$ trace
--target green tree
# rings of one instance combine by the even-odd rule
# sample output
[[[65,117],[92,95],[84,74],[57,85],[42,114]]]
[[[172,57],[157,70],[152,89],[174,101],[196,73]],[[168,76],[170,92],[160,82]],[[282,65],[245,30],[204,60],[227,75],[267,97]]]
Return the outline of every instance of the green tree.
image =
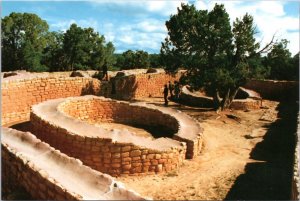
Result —
[[[157,68],[162,67],[160,59],[160,54],[149,54],[149,59],[150,67],[155,68]]]
[[[143,68],[147,68],[150,66],[149,57],[148,53],[144,51],[140,50],[134,51],[130,50],[126,50],[128,51],[123,52],[121,56],[118,56],[117,63],[118,66],[122,68],[120,69],[128,69]]]
[[[61,32],[49,32],[47,36],[47,44],[43,52],[43,59],[42,61],[44,65],[49,67],[49,70],[53,72],[56,71],[62,71],[66,70],[65,67],[66,66],[65,61],[65,55],[63,49],[63,40],[64,34]]]
[[[237,92],[239,87],[243,85],[249,78],[257,76],[261,73],[259,60],[261,52],[267,51],[272,44],[273,40],[267,46],[258,51],[259,45],[255,40],[254,35],[256,33],[252,16],[247,14],[240,19],[236,19],[233,24],[233,28],[231,28],[229,16],[223,5],[216,4],[210,12],[206,10],[197,10],[194,5],[188,5],[182,4],[176,15],[172,15],[166,23],[168,31],[168,36],[162,44],[161,51],[162,61],[167,71],[171,72],[175,72],[181,67],[185,67],[187,70],[185,81],[192,86],[197,89],[204,87],[213,97],[216,109],[224,109],[229,107]]]
[[[2,19],[2,25],[1,29],[2,35],[2,70],[5,71],[21,69],[22,70],[36,71],[40,71],[47,70],[45,66],[41,64],[42,54],[43,49],[46,45],[46,36],[48,32],[48,26],[47,22],[43,20],[34,14],[24,13],[16,13],[14,12],[7,16]]]
[[[115,49],[111,42],[105,44],[105,39],[103,35],[100,36],[98,32],[94,32],[93,28],[84,28],[79,27],[75,24],[72,24],[69,28],[64,35],[63,44],[63,49],[65,54],[67,70],[76,70],[80,69],[83,70],[91,68],[99,70],[105,63],[112,65],[114,62],[113,57],[113,53]]]
[[[149,57],[148,53],[144,51],[140,50],[139,50],[135,52],[135,57],[134,55],[135,63],[135,67],[142,68],[148,68],[150,66]]]
[[[274,45],[272,50],[271,51],[267,56],[264,62],[264,65],[268,68],[270,68],[270,73],[269,77],[270,79],[281,80],[299,80],[299,54],[292,58],[290,52],[287,48],[288,40],[284,39]],[[297,61],[298,58],[298,63]]]
[[[105,61],[108,66],[111,67],[116,64],[116,57],[114,55],[115,48],[113,44],[111,43],[113,42],[109,42],[106,44],[105,51]]]

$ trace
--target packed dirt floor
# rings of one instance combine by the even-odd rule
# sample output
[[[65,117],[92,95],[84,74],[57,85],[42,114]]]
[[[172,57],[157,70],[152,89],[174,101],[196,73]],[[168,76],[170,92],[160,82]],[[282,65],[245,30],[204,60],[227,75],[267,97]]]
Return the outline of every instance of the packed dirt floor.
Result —
[[[235,199],[251,199],[255,200],[264,199],[289,199],[293,159],[294,141],[297,122],[297,114],[299,106],[296,102],[288,103],[281,103],[264,100],[263,107],[259,110],[243,111],[227,111],[218,113],[215,111],[208,109],[188,107],[173,102],[169,102],[169,107],[180,110],[190,115],[199,121],[204,129],[203,138],[204,142],[204,146],[202,151],[198,157],[192,160],[186,160],[182,166],[176,171],[155,175],[133,177],[131,176],[117,178],[127,187],[155,200],[212,200]],[[163,106],[163,98],[149,98],[137,101],[145,101],[156,105]],[[20,124],[12,127],[22,130],[28,130],[28,124]],[[141,132],[142,135],[148,135],[148,133]]]
[[[151,197],[155,200],[212,200],[235,199],[289,199],[290,193],[290,182],[294,142],[294,135],[296,127],[296,121],[298,105],[294,103],[281,104],[264,100],[262,109],[250,111],[228,111],[220,113],[205,109],[193,108],[179,105],[171,102],[168,106],[182,111],[190,115],[199,121],[204,129],[203,140],[204,138],[204,146],[200,155],[196,158],[192,160],[186,160],[182,166],[176,171],[160,175],[153,175],[144,177],[123,177],[117,178],[124,183],[127,187],[131,188],[145,196]],[[157,105],[162,105],[163,103],[161,99],[150,98],[143,101],[151,102]],[[227,118],[230,114],[237,118]]]

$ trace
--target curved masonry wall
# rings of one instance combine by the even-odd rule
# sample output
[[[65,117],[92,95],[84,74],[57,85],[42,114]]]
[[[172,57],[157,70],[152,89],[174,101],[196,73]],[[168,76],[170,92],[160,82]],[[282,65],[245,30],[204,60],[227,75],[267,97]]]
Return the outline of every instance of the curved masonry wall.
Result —
[[[84,77],[69,77],[71,72],[38,73],[27,73],[25,77],[19,76],[14,76],[2,79],[2,104],[1,108],[2,114],[2,125],[7,125],[22,121],[29,120],[30,108],[33,105],[46,100],[60,98],[90,94],[98,95],[125,100],[129,100],[142,97],[157,96],[162,97],[163,85],[171,81],[178,80],[181,73],[177,74],[173,76],[165,74],[161,70],[157,73],[146,74],[146,70],[140,70],[125,71],[127,75],[122,77],[114,78],[109,82],[101,82],[96,79]],[[114,94],[112,94],[112,85],[114,85],[116,90]],[[110,72],[111,76],[115,75],[115,73]],[[88,72],[89,74],[93,74],[95,72]]]
[[[294,100],[299,100],[299,82],[295,81],[286,81],[266,80],[251,80],[246,83],[245,88],[250,89],[251,89],[258,92],[262,97],[263,98],[273,100],[289,100],[287,99]]]
[[[185,85],[182,89],[182,92],[180,96],[180,100],[185,102],[193,106],[204,107],[213,107],[213,98],[211,97],[199,95],[196,94],[191,92],[190,89],[189,91]],[[261,105],[261,100],[260,100],[255,97],[256,98],[237,99],[233,100],[233,101],[229,107],[237,110],[258,109],[259,109]]]
[[[85,95],[86,94],[93,94],[100,90],[100,83],[98,80],[90,78],[81,78],[77,77],[73,78],[67,77],[44,77],[35,77],[26,79],[2,80],[2,104],[1,108],[2,114],[2,125],[13,124],[11,123],[17,122],[24,121],[29,119],[30,109],[31,106],[46,100],[65,97]]]
[[[98,99],[95,98],[91,99],[69,99],[58,105],[58,109],[67,115],[87,122],[93,124],[104,122],[112,122],[130,125],[161,126],[166,128],[173,133],[177,133],[179,128],[179,123],[175,118],[168,114],[163,113],[159,110],[154,109],[145,107],[137,106],[123,102],[113,101],[109,99]]]
[[[127,175],[152,174],[169,171],[177,168],[185,158],[186,148],[185,144],[168,138],[153,139],[136,136],[127,131],[121,130],[108,131],[66,115],[61,111],[63,106],[73,102],[75,110],[82,100],[86,99],[86,105],[93,105],[93,100],[108,101],[113,103],[103,105],[111,110],[115,110],[115,104],[120,104],[120,108],[126,104],[108,99],[91,96],[85,97],[70,98],[65,104],[63,99],[58,99],[49,101],[33,106],[30,119],[33,126],[38,137],[44,141],[48,142],[52,146],[73,157],[78,158],[85,164],[102,172],[108,173],[114,176]],[[153,113],[153,109],[145,109],[145,106],[141,106],[127,103],[134,113],[140,111],[142,115]],[[165,122],[176,121],[170,117],[164,120]],[[200,129],[198,125],[191,125],[193,129]],[[83,118],[87,118],[88,114],[82,111]],[[197,133],[198,140],[199,141],[201,133]],[[191,136],[195,130],[191,130]],[[183,115],[187,122],[187,117]]]
[[[201,150],[202,144],[202,140],[201,135],[203,131],[200,126],[188,116],[174,111],[170,109],[146,105],[129,104],[124,102],[117,101],[113,101],[109,99],[97,99],[93,98],[89,100],[85,99],[78,99],[76,100],[68,100],[62,103],[58,106],[59,110],[70,116],[87,122],[93,124],[100,122],[114,122],[132,125],[139,124],[137,125],[154,126],[161,126],[168,129],[174,134],[173,139],[183,142],[187,144],[186,158],[191,159],[198,155]],[[189,126],[189,128],[185,127]]]
[[[132,191],[125,189],[121,183],[117,182],[110,176],[91,169],[92,168],[82,165],[81,161],[61,153],[38,139],[30,133],[21,132],[13,129],[2,128],[2,161],[6,161],[2,165],[2,188],[13,188],[17,186],[22,186],[34,199],[45,200],[113,200],[143,200],[144,198]]]

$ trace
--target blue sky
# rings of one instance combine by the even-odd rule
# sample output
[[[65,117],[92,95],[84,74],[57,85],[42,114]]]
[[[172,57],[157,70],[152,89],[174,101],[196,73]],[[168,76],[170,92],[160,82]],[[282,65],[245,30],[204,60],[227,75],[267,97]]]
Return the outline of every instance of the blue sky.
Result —
[[[122,52],[129,49],[136,50],[145,50],[151,53],[159,53],[161,43],[167,35],[167,31],[165,27],[165,21],[168,20],[171,14],[175,14],[179,5],[183,2],[188,2],[179,0],[158,1],[134,0],[136,1],[120,0],[77,1],[45,1],[41,0],[31,1],[12,1],[4,0],[1,4],[2,9],[1,16],[4,17],[8,15],[12,12],[27,12],[37,14],[49,24],[50,30],[55,31],[59,30],[64,31],[68,29],[71,23],[75,23],[82,27],[92,27],[101,34],[104,35],[107,41],[112,41],[116,48],[116,52]],[[275,32],[278,39],[285,38],[291,42],[288,47],[293,54],[299,52],[299,2],[293,1],[202,1],[198,0],[189,2],[194,4],[199,9],[211,9],[215,3],[223,3],[232,20],[243,15],[247,12],[254,16],[255,22],[260,33],[256,36],[258,41],[261,41],[263,46],[269,41]]]

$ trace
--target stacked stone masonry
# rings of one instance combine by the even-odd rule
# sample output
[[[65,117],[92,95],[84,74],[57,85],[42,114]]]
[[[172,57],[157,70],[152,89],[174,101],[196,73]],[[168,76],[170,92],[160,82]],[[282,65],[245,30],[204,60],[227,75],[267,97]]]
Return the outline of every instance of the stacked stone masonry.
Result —
[[[182,92],[180,96],[180,101],[192,106],[205,107],[213,107],[213,98],[205,95],[203,94],[199,95],[199,93],[197,94],[190,91],[187,86],[182,87]],[[254,97],[248,97],[250,98],[242,99],[235,99],[231,102],[230,108],[238,110],[244,110],[259,109],[261,106],[262,102],[260,98]]]
[[[169,118],[171,128],[175,132],[173,139],[186,143],[176,145],[168,150],[160,150],[138,146],[134,143],[118,143],[112,139],[79,135],[69,129],[52,124],[46,119],[31,113],[32,120],[37,126],[37,135],[60,148],[65,152],[76,157],[81,157],[85,160],[84,164],[91,164],[92,168],[106,171],[113,175],[133,175],[146,174],[171,170],[178,167],[184,158],[193,158],[200,152],[202,144],[201,134],[203,130],[198,126],[192,125],[193,135],[183,132],[188,124],[176,123],[173,118]],[[114,77],[115,73],[109,73],[110,81],[105,83],[89,77],[69,77],[72,72],[42,73],[36,73],[28,77],[20,75],[4,78],[2,73],[2,124],[7,126],[17,122],[29,120],[31,106],[46,100],[91,94],[125,100],[148,97],[162,97],[163,85],[171,81],[178,80],[182,72],[173,76],[166,74],[159,70],[158,73],[151,73],[147,74],[143,69],[134,74],[125,72],[125,76]],[[53,199],[57,200],[70,199],[81,199],[80,195],[74,192],[70,193],[64,189],[53,179],[45,179],[42,169],[35,169],[31,163],[2,140],[2,178],[4,183],[8,180],[13,180],[26,188],[35,199]],[[288,97],[299,100],[299,82],[262,81],[252,80],[247,83],[245,87],[259,92],[263,98],[278,100]],[[94,117],[92,113],[85,112],[77,113],[72,111],[65,101],[65,107],[59,111],[62,115],[67,116],[77,123],[94,124],[101,120],[109,122],[117,121],[129,123],[122,115],[108,116],[103,115],[101,119]],[[299,145],[298,141],[295,156],[294,176],[292,186],[292,199],[299,199],[299,166],[298,161]],[[81,105],[79,100],[77,108],[83,107],[98,108],[96,103],[85,106]],[[114,131],[109,134],[118,135],[120,131]],[[90,155],[82,155],[84,151],[90,152]],[[143,173],[145,167],[149,173]],[[77,159],[78,166],[83,166]],[[88,72],[89,76],[96,72]],[[100,157],[95,157],[100,151]],[[173,114],[178,118],[179,113]],[[45,192],[45,185],[49,190]],[[28,136],[27,132],[21,135]],[[165,167],[161,164],[170,164]],[[129,170],[123,172],[123,168]],[[120,111],[126,110],[121,107]],[[162,139],[161,143],[167,142]],[[113,105],[112,110],[117,107]]]
[[[189,117],[177,112],[175,113],[171,110],[152,106],[152,108],[141,106],[134,106],[134,104],[129,104],[125,102],[109,101],[103,101],[103,99],[92,99],[88,101],[85,99],[75,101],[74,100],[66,101],[59,106],[60,110],[66,114],[89,123],[94,124],[101,122],[113,122],[131,125],[160,126],[168,129],[174,134],[173,139],[186,143],[187,147],[186,158],[191,159],[198,155],[201,150],[202,144],[201,135],[203,131],[200,126],[196,124],[193,120],[187,119]],[[180,129],[180,123],[183,128],[187,124],[191,127],[188,129]],[[187,138],[187,134],[184,132],[190,132],[188,135],[192,137]],[[176,119],[177,116],[181,116],[180,117]]]
[[[82,165],[81,161],[61,153],[40,140],[30,133],[21,132],[13,129],[3,128],[2,133],[2,187],[7,188],[14,188],[20,186],[24,187],[31,197],[38,200],[126,200],[143,200],[145,199],[135,192],[125,189],[121,183],[117,182],[110,176],[91,169],[92,168]],[[81,178],[84,174],[84,179]]]
[[[161,112],[159,107],[133,104],[92,96],[83,96],[85,97],[70,98],[66,100],[61,99],[45,102],[35,106],[32,109],[30,120],[38,137],[52,146],[73,157],[78,158],[85,164],[93,168],[102,172],[108,173],[114,176],[127,175],[151,174],[170,171],[178,168],[186,156],[188,158],[193,158],[200,152],[202,143],[201,135],[202,131],[199,125],[187,116],[173,110]],[[149,125],[164,125],[174,132],[174,139],[180,139],[181,143],[172,139],[164,138],[153,139],[136,136],[127,131],[109,131],[92,125],[98,122],[114,122],[129,124],[138,122]],[[181,142],[187,142],[188,147],[186,155],[186,144]],[[65,125],[61,124],[62,120],[58,118],[61,116]],[[46,113],[52,109],[55,113]],[[56,117],[51,119],[51,115]],[[179,124],[183,121],[184,125]]]
[[[297,81],[286,81],[266,80],[251,80],[246,83],[245,88],[254,90],[255,91],[261,94],[262,98],[267,99],[280,101],[281,100],[298,100],[299,98],[299,82]]]
[[[125,74],[125,76],[117,77],[112,78],[106,90],[100,91],[100,95],[121,100],[128,100],[149,97],[163,97],[163,91],[164,85],[170,81],[174,84],[174,81],[178,80],[183,73],[182,71],[174,75],[168,74],[162,72],[154,73],[147,73],[143,71],[142,73],[138,74]],[[115,87],[114,91],[112,88]]]
[[[166,84],[170,81],[178,80],[182,73],[174,75],[168,75],[160,71],[157,73],[146,74],[146,70],[138,70],[139,74],[131,74],[127,76],[116,78],[116,81],[106,82],[101,82],[97,79],[84,77],[69,77],[71,72],[39,73],[34,73],[33,75],[26,77],[9,77],[2,80],[2,125],[8,125],[17,122],[28,120],[31,106],[46,100],[60,98],[90,94],[99,95],[111,98],[115,98],[123,100],[129,100],[144,97],[162,97],[163,87]],[[112,88],[113,84],[115,88],[115,93],[112,93]],[[110,76],[117,74],[109,72]],[[91,76],[94,72],[88,72]]]
[[[29,119],[30,109],[31,106],[46,100],[65,97],[85,95],[86,94],[94,94],[98,89],[99,91],[100,83],[98,80],[90,78],[84,78],[54,77],[42,77],[40,78],[34,78],[18,80],[7,80],[2,81],[2,109],[1,107],[2,115],[2,125],[10,124],[16,122],[27,120]]]

